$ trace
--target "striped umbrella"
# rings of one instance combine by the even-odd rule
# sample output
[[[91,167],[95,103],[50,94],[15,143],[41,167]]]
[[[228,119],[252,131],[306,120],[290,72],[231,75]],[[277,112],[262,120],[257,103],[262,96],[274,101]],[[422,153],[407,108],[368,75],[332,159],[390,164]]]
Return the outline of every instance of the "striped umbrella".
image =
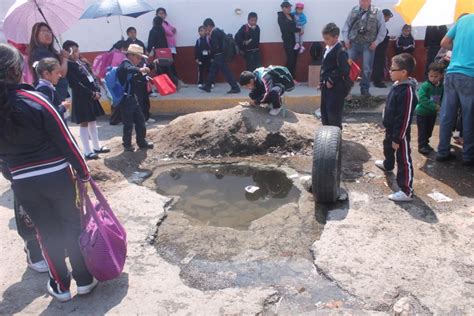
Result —
[[[400,0],[394,8],[402,17],[407,24],[414,26],[427,26],[446,25],[454,23],[461,14],[466,13],[474,13],[474,0]]]

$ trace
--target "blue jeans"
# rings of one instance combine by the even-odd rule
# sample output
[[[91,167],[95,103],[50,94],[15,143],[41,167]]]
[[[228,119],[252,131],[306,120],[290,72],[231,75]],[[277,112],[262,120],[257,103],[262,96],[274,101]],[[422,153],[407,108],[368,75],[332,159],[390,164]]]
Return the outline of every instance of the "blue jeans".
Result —
[[[446,75],[444,86],[444,94],[440,114],[440,139],[438,149],[438,157],[446,157],[449,153],[453,128],[455,127],[458,113],[458,107],[461,106],[462,112],[463,136],[464,143],[463,148],[463,161],[474,161],[474,77],[470,77],[462,74],[454,73]]]
[[[235,80],[230,69],[229,68],[227,63],[224,58],[224,54],[217,54],[219,55],[215,55],[213,62],[212,61],[206,84],[209,87],[214,83],[219,70],[221,70],[227,82],[228,82],[232,89],[236,90],[240,90],[239,86]]]
[[[368,91],[370,87],[370,81],[373,67],[375,51],[369,49],[370,44],[366,44],[352,43],[352,47],[348,50],[349,58],[355,60],[362,56],[363,61],[362,74],[362,80],[360,85],[361,91]]]

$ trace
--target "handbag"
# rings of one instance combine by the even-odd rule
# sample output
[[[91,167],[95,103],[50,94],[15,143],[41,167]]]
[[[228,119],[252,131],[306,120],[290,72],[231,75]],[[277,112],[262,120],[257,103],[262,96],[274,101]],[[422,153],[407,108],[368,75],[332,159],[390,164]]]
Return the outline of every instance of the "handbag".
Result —
[[[174,62],[172,52],[170,48],[158,48],[156,49],[155,50],[155,60],[159,66],[166,67],[171,66]]]
[[[96,184],[92,179],[89,183],[97,200],[96,204],[94,205],[86,190],[84,183],[78,181],[79,191],[81,202],[81,220],[82,230],[79,239],[80,248],[83,255],[86,266],[91,274],[99,281],[107,281],[118,277],[123,270],[127,253],[127,238],[125,230],[114,214],[108,203]]]
[[[177,89],[176,86],[167,74],[162,74],[152,78],[151,81],[156,88],[162,97],[163,96],[164,96],[176,93]]]

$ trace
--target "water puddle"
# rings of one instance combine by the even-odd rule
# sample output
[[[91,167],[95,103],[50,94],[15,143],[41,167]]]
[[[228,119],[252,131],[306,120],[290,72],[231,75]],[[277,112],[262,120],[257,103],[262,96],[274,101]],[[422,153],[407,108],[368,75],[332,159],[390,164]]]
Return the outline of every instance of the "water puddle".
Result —
[[[177,168],[159,175],[155,180],[158,193],[170,196],[180,196],[179,200],[171,210],[183,213],[196,220],[196,225],[202,225],[224,227],[229,227],[241,230],[247,229],[251,222],[268,214],[286,204],[299,201],[300,192],[284,172],[274,169],[263,169],[245,166],[225,165],[221,166],[214,166]]]

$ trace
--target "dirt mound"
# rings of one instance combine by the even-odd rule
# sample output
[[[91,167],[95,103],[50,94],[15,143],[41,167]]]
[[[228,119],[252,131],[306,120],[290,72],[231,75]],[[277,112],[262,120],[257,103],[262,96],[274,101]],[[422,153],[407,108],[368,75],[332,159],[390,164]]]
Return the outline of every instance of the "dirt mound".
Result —
[[[195,113],[180,117],[173,121],[168,125],[154,134],[150,135],[157,147],[156,151],[174,158],[189,157],[189,158],[211,156],[215,157],[222,156],[242,156],[271,153],[294,153],[308,150],[312,147],[313,139],[320,122],[310,115],[299,114],[287,111],[286,116],[279,115],[275,117],[268,114],[268,109],[257,107],[246,107],[239,106],[226,110]]]

